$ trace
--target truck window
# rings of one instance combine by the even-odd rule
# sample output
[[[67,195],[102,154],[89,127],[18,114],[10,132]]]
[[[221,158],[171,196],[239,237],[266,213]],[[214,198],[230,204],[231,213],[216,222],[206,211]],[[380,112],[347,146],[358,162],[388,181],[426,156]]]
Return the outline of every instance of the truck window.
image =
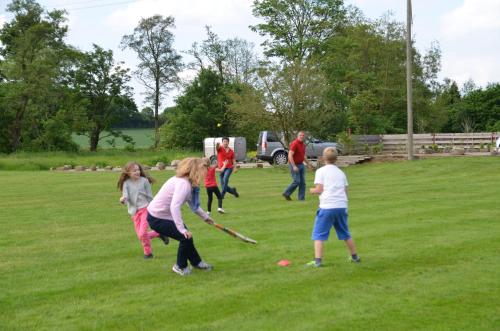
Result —
[[[267,141],[270,142],[279,142],[279,141],[276,137],[273,132],[269,131],[267,133]]]

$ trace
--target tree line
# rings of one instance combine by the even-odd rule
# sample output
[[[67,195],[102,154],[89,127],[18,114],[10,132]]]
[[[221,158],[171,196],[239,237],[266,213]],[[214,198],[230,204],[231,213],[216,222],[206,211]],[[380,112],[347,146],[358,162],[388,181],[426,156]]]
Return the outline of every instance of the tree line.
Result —
[[[63,41],[67,34],[66,12],[59,10],[47,11],[34,0],[12,0],[6,10],[14,15],[0,30],[0,152],[9,153],[21,150],[78,150],[70,135],[74,132],[88,136],[91,151],[97,150],[100,141],[110,136],[119,137],[132,144],[132,140],[120,131],[120,127],[155,127],[155,148],[187,148],[200,149],[203,139],[208,136],[245,136],[250,145],[255,144],[259,130],[271,130],[284,133],[286,144],[298,129],[307,130],[319,138],[330,139],[341,137],[345,132],[363,134],[406,133],[405,26],[388,15],[375,20],[367,19],[357,7],[345,5],[342,0],[253,0],[253,14],[262,23],[249,27],[264,38],[262,57],[256,54],[253,44],[237,37],[223,40],[207,26],[206,39],[194,42],[189,50],[181,53],[173,49],[175,19],[158,15],[142,19],[131,33],[122,37],[120,47],[135,51],[140,62],[134,73],[113,58],[113,52],[95,44],[89,52],[81,51]],[[495,82],[481,89],[470,80],[461,89],[451,80],[438,81],[437,76],[440,70],[441,52],[438,44],[434,42],[424,54],[413,49],[414,126],[416,132],[500,131],[500,84]],[[138,111],[130,84],[132,74],[145,86],[147,107]],[[175,107],[162,108],[162,101],[173,88],[181,88],[182,92],[175,100]],[[187,68],[196,72],[194,79],[182,82],[178,74]],[[190,56],[192,62],[184,63],[182,53]]]

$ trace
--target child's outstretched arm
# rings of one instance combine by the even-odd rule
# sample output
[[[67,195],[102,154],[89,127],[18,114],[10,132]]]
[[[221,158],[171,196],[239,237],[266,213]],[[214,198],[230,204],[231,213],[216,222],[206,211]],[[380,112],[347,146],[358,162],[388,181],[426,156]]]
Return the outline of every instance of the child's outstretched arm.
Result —
[[[223,165],[221,168],[218,168],[214,169],[218,172],[222,172],[226,167],[228,162],[228,160],[224,160]]]
[[[314,188],[310,188],[310,193],[313,194],[321,194],[323,191],[323,184],[315,184],[315,187]]]

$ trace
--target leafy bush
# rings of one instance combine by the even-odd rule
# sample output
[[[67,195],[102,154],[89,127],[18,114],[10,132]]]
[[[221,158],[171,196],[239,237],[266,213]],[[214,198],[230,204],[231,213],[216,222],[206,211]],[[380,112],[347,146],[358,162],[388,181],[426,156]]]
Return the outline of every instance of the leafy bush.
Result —
[[[371,154],[380,154],[383,150],[383,143],[379,143],[379,144],[372,145],[371,148]]]
[[[353,138],[350,134],[344,132],[337,135],[337,139],[339,143],[343,145],[343,152],[345,155],[352,154],[355,142]]]

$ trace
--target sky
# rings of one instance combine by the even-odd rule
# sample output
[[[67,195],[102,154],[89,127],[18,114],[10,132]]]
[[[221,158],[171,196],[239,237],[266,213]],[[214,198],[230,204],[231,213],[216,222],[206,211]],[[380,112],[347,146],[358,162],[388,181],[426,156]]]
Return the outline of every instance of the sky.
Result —
[[[38,0],[40,4],[47,9],[66,9],[68,13],[68,43],[84,51],[90,51],[94,43],[104,48],[113,50],[115,59],[123,62],[133,70],[137,62],[135,54],[129,50],[121,50],[119,44],[123,35],[131,34],[140,19],[157,14],[174,17],[176,27],[173,31],[175,38],[174,47],[179,52],[189,50],[194,42],[199,42],[206,38],[205,25],[211,26],[212,30],[222,39],[238,37],[255,43],[257,52],[261,51],[260,44],[264,40],[258,34],[251,31],[248,26],[257,24],[258,20],[252,16],[252,0],[48,0]],[[420,54],[426,53],[433,42],[438,42],[442,53],[440,79],[449,78],[461,85],[472,78],[476,85],[484,87],[489,83],[500,82],[500,0],[413,0],[413,37]],[[345,0],[346,4],[357,6],[367,18],[376,19],[390,11],[396,19],[402,22],[406,21],[406,0]],[[10,0],[0,0],[0,26],[13,17],[5,9]],[[141,94],[142,88],[138,82],[133,81],[134,96],[139,108],[145,107]],[[172,91],[163,106],[171,106],[178,91]],[[183,72],[180,77],[189,78],[190,72]],[[184,61],[189,60],[184,54]]]

